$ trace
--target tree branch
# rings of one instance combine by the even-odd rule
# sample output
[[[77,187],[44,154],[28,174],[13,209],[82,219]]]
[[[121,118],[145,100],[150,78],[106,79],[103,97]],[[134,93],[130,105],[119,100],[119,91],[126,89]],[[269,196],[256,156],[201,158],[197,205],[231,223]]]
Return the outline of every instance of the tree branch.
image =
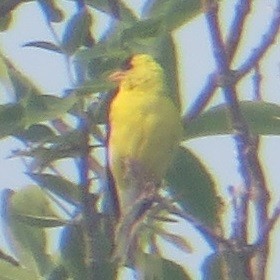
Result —
[[[226,41],[226,49],[229,62],[233,59],[239,45],[243,29],[246,19],[249,14],[251,9],[252,1],[250,0],[239,0],[239,2],[236,6],[235,12],[235,16],[231,25],[228,37]]]
[[[280,1],[278,1],[277,6],[274,12],[274,16],[266,33],[263,35],[262,40],[259,46],[254,49],[253,50],[250,57],[241,65],[237,71],[239,79],[243,77],[255,67],[260,61],[266,52],[269,47],[273,44],[279,31],[280,25]]]

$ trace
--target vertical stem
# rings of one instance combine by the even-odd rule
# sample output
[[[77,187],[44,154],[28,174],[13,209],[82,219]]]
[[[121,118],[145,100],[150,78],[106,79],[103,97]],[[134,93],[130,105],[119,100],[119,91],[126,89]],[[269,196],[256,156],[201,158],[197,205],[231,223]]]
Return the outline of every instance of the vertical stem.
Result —
[[[229,107],[231,120],[235,132],[234,136],[237,148],[240,167],[240,171],[243,177],[245,186],[249,188],[251,184],[251,179],[248,162],[246,156],[247,146],[249,139],[249,131],[241,112],[238,101],[234,83],[226,83],[226,79],[230,76],[229,64],[224,45],[220,34],[219,25],[217,14],[218,10],[218,5],[213,1],[207,1],[208,5],[207,8],[206,19],[208,23],[211,38],[213,46],[214,54],[219,75],[222,82],[222,86],[225,99]],[[237,230],[236,228],[237,236],[234,237],[245,245],[247,242],[247,228],[246,226],[247,222],[248,200],[248,192],[244,192],[239,205],[240,219],[237,224]]]
[[[87,251],[86,254],[86,261],[88,262],[89,272],[90,276],[95,270],[96,261],[99,255],[94,245],[97,242],[94,229],[94,226],[97,226],[97,213],[94,212],[94,207],[90,190],[91,181],[89,177],[90,169],[90,156],[89,133],[89,127],[87,118],[85,116],[80,118],[80,124],[83,137],[81,140],[81,155],[79,167],[80,179],[80,183],[82,195],[82,209],[83,213],[85,230],[86,234],[85,238]]]
[[[252,1],[253,0],[239,0],[239,3],[236,5],[235,16],[232,23],[230,28],[229,35],[226,41],[226,49],[229,62],[233,59],[239,44],[241,37],[245,21],[251,9]]]

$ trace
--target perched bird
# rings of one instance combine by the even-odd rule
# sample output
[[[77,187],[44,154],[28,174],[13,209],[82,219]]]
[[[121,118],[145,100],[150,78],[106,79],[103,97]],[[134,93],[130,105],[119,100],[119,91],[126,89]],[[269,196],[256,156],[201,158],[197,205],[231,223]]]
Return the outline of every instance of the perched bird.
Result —
[[[169,96],[164,70],[150,55],[144,54],[137,54],[132,57],[127,66],[126,70],[114,72],[109,79],[118,83],[118,88],[115,93],[110,104],[109,111],[109,130],[108,149],[109,165],[117,190],[120,201],[122,215],[148,188],[160,186],[176,149],[179,145],[182,132],[182,128],[179,111]]]

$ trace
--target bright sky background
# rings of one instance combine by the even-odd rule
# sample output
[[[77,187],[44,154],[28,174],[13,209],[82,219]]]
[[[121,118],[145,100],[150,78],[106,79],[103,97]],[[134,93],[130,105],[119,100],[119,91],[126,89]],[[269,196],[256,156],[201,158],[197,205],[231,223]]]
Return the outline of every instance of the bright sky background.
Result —
[[[46,26],[40,10],[36,4],[29,3],[21,6],[16,14],[16,20],[7,33],[0,33],[0,46],[9,58],[47,94],[61,93],[69,83],[63,58],[58,54],[32,48],[21,48],[24,43],[37,40],[52,41],[52,37]],[[174,35],[177,44],[180,70],[180,85],[182,93],[186,95],[183,108],[188,108],[203,86],[207,76],[214,66],[207,28],[202,15],[186,26],[180,29]],[[195,151],[214,174],[219,191],[225,199],[225,203],[229,203],[227,188],[230,184],[237,186],[242,183],[236,166],[234,144],[231,138],[222,136],[204,138],[190,141],[187,145]],[[234,62],[237,67],[259,42],[269,23],[268,19],[272,13],[275,0],[254,0],[254,13],[250,16],[239,53],[238,59]],[[10,139],[0,141],[0,163],[1,169],[0,178],[1,188],[19,188],[32,182],[22,173],[26,170],[19,159],[7,159],[11,151],[21,147],[20,142]],[[280,181],[279,175],[280,157],[280,137],[265,137],[261,144],[261,154],[269,186],[272,192],[272,208],[279,199],[280,195],[279,191]],[[263,99],[280,104],[280,69],[279,58],[280,50],[278,41],[278,44],[272,47],[261,68],[265,71],[262,86]],[[280,239],[273,238],[273,245],[271,249],[271,264],[268,279],[275,280],[279,279],[280,252],[276,249],[280,247]],[[193,239],[201,244],[199,250],[195,256],[184,256],[184,263],[192,264],[196,272],[202,256],[208,249],[197,239]],[[228,25],[229,20],[234,13],[233,8],[235,1],[226,0],[227,4],[224,9],[222,21],[225,29]],[[240,86],[240,92],[242,97],[247,99],[252,97],[252,86],[250,80],[246,79]],[[101,34],[106,25],[106,17],[99,12],[95,29]],[[0,103],[12,102],[13,98],[3,88],[0,92]],[[144,2],[139,0],[123,1],[129,3],[139,11]],[[189,227],[180,225],[178,230],[183,233],[193,231]],[[71,3],[62,0],[57,3],[63,3],[63,7],[68,7],[71,12]],[[274,236],[280,236],[280,226],[278,222]],[[1,240],[2,236],[0,231],[0,248],[5,241]],[[200,274],[194,274],[194,279],[200,279]],[[214,101],[221,102],[223,98],[217,97]],[[193,243],[195,249],[197,244]]]

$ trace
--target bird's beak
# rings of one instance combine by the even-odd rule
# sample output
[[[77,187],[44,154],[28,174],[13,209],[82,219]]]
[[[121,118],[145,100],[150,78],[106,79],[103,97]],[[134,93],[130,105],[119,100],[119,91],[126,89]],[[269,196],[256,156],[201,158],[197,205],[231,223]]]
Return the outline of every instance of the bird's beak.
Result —
[[[126,71],[118,70],[120,71],[117,71],[113,73],[109,76],[109,80],[113,82],[118,82],[122,81],[126,74]]]

